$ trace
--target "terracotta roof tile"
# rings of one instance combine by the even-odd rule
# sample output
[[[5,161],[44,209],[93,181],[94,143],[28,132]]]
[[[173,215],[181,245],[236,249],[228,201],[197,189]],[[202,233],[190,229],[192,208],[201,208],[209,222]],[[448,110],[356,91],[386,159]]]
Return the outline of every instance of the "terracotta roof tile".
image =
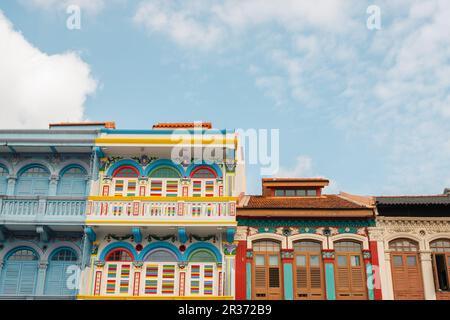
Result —
[[[53,123],[49,124],[49,127],[62,126],[84,126],[95,125],[95,126],[99,125],[103,125],[105,127],[103,128],[116,129],[115,122],[62,122],[60,123]]]
[[[199,123],[191,122],[180,122],[178,123],[158,123],[154,125],[153,124],[153,129],[188,129],[193,128],[200,125],[201,123],[201,127],[207,129],[212,129],[212,125],[211,122],[203,122]]]
[[[319,197],[278,197],[256,196],[251,196],[247,204],[241,209],[345,209],[366,209],[369,207],[358,204],[353,201],[347,200],[337,195],[323,195]]]

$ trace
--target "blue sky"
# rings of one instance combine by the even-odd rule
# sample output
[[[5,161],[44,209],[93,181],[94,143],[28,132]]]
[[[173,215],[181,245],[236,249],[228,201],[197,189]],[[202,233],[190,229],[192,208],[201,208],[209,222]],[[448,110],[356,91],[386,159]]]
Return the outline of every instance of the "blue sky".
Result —
[[[149,128],[156,122],[206,120],[221,128],[280,129],[280,176],[323,176],[333,180],[329,192],[345,191],[360,194],[398,194],[441,193],[444,187],[450,187],[450,13],[450,2],[437,0],[364,1],[358,0],[275,1],[237,0],[211,1],[83,0],[20,0],[0,2],[0,30],[0,85],[0,106],[2,114],[1,127],[44,127],[47,122],[66,120],[116,121],[118,128]],[[81,9],[81,30],[69,30],[66,26],[68,4],[77,4]],[[369,30],[366,25],[368,6],[374,4],[380,8],[381,30]],[[259,193],[259,166],[247,166],[248,193]]]

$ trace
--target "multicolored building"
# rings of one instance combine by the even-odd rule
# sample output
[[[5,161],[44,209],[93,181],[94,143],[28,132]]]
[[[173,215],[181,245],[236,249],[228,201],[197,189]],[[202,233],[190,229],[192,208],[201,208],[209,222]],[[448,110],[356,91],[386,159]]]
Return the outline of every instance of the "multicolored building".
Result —
[[[282,179],[270,178],[262,180],[262,196],[246,196],[241,199],[238,209],[238,227],[235,239],[238,243],[236,268],[237,278],[236,298],[252,300],[261,299],[311,300],[360,299],[381,299],[381,291],[375,287],[374,271],[378,264],[376,243],[372,242],[369,236],[369,229],[375,225],[374,207],[367,198],[353,196],[348,194],[326,195],[322,193],[323,188],[330,182],[325,179]]]
[[[195,129],[192,123],[157,124],[150,130],[128,130],[104,129],[95,141],[95,151],[99,159],[98,176],[93,182],[86,210],[86,233],[90,241],[89,252],[91,258],[88,267],[83,271],[80,298],[184,298],[209,298],[232,299],[234,295],[235,254],[234,237],[236,226],[236,204],[239,194],[244,191],[245,184],[243,167],[239,163],[239,139],[234,131],[213,129],[209,123],[204,123],[203,127]]]
[[[450,300],[450,192],[447,188],[441,195],[364,197],[344,193],[326,195],[323,191],[330,181],[322,178],[267,178],[262,180],[262,195],[246,195],[245,169],[241,139],[235,130],[217,130],[209,123],[162,123],[145,130],[120,130],[112,122],[51,124],[48,130],[0,130],[0,299],[215,299],[356,300],[409,299]]]

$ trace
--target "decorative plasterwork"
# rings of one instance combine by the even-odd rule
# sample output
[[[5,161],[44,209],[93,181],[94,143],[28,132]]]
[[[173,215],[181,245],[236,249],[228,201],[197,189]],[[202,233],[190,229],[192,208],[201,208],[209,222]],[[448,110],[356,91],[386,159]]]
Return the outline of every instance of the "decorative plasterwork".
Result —
[[[257,227],[259,228],[252,227],[248,227],[247,230],[246,235],[250,236],[258,234],[269,233],[285,236],[287,237],[300,234],[312,234],[328,236],[334,236],[340,234],[355,234],[363,236],[367,236],[367,232],[365,227],[361,227],[357,228],[353,227],[343,227],[339,228],[333,227],[292,227]],[[235,239],[238,240],[245,240],[244,232],[243,231],[243,227],[238,227]],[[244,236],[244,239],[241,238]]]

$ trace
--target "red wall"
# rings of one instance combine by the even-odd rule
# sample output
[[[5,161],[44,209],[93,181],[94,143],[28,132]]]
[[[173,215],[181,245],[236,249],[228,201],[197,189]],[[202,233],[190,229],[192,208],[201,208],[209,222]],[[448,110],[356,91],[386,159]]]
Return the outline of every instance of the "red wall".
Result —
[[[246,300],[246,261],[247,241],[238,241],[238,245],[236,255],[236,272],[235,276],[236,300]]]

